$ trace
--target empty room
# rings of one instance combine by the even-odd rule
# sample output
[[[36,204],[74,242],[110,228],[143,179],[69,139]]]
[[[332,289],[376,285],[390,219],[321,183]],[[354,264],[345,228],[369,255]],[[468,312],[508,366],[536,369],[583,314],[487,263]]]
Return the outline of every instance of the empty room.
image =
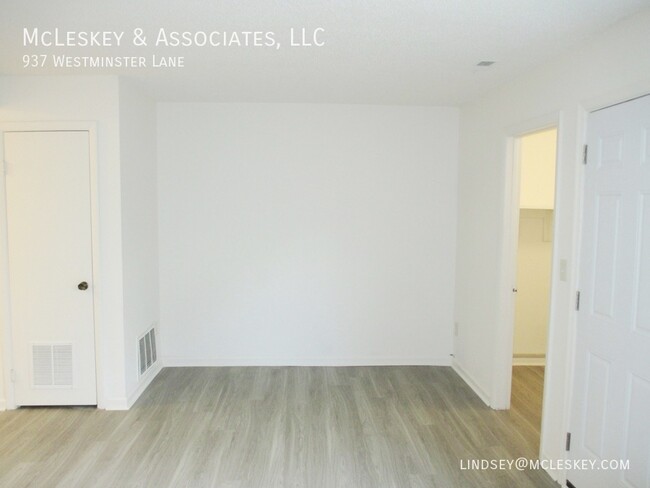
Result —
[[[557,487],[580,488],[650,488],[650,21],[648,0],[498,1],[194,1],[3,0],[0,21],[0,314],[0,487],[447,488]]]

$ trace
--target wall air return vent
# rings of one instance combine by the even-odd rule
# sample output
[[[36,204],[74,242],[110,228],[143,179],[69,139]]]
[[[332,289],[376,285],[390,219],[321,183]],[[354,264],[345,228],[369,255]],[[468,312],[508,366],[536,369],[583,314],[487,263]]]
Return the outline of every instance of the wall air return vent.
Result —
[[[157,352],[155,330],[153,327],[138,339],[138,353],[139,375],[141,376],[157,361]]]

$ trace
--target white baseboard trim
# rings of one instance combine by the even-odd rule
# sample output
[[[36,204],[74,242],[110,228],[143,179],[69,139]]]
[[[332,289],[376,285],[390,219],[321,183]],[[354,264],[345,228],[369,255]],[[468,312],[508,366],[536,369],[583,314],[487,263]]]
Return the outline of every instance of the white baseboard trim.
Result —
[[[157,375],[159,374],[163,367],[162,362],[160,359],[140,378],[140,382],[133,392],[128,396],[127,401],[127,409],[130,409],[150,384]]]
[[[103,401],[98,407],[98,408],[106,410],[128,410],[128,402],[126,397],[106,397]]]
[[[531,356],[513,356],[513,366],[546,366],[546,360],[545,356],[541,355],[535,355]]]
[[[487,406],[490,406],[490,400],[487,394],[477,383],[463,368],[455,359],[452,363],[452,368],[463,380],[477,395]]]
[[[351,357],[343,358],[321,357],[221,357],[200,358],[181,356],[163,356],[164,367],[216,367],[239,366],[324,366],[333,367],[356,366],[414,366],[418,365],[433,366],[451,366],[451,356],[433,357]]]

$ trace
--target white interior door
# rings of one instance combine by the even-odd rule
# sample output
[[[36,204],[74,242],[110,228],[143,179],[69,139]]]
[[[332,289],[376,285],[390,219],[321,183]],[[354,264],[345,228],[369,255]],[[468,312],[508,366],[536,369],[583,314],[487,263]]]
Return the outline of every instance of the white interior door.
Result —
[[[574,393],[571,423],[571,457],[575,460],[594,460],[599,467],[601,460],[629,460],[629,470],[573,470],[566,476],[576,488],[608,487],[650,487],[650,95],[590,114],[588,125],[588,163],[586,167],[583,230],[580,272],[581,302],[578,314]]]
[[[42,131],[38,132],[4,132],[4,146],[8,247],[10,309],[15,382],[14,393],[16,405],[96,405],[96,385],[93,312],[89,137],[88,131]]]

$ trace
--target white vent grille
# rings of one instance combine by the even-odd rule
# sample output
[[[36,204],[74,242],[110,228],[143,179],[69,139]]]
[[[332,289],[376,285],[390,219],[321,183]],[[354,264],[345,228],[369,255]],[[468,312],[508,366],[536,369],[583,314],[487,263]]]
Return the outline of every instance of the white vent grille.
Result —
[[[139,372],[141,376],[147,369],[146,362],[145,341],[144,337],[143,337],[139,339]]]
[[[52,345],[32,345],[33,369],[33,386],[38,387],[52,386],[53,384]]]
[[[53,384],[56,386],[72,386],[72,344],[67,344],[65,345],[53,345]]]
[[[142,375],[155,363],[157,359],[156,346],[155,329],[152,328],[139,338],[138,343],[138,354],[139,374]]]
[[[32,344],[32,383],[35,388],[44,388],[73,387],[73,376],[72,371],[73,367],[72,348],[72,344]]]
[[[155,363],[157,359],[156,342],[155,329],[151,329],[150,331],[151,341],[152,361],[154,363]]]

